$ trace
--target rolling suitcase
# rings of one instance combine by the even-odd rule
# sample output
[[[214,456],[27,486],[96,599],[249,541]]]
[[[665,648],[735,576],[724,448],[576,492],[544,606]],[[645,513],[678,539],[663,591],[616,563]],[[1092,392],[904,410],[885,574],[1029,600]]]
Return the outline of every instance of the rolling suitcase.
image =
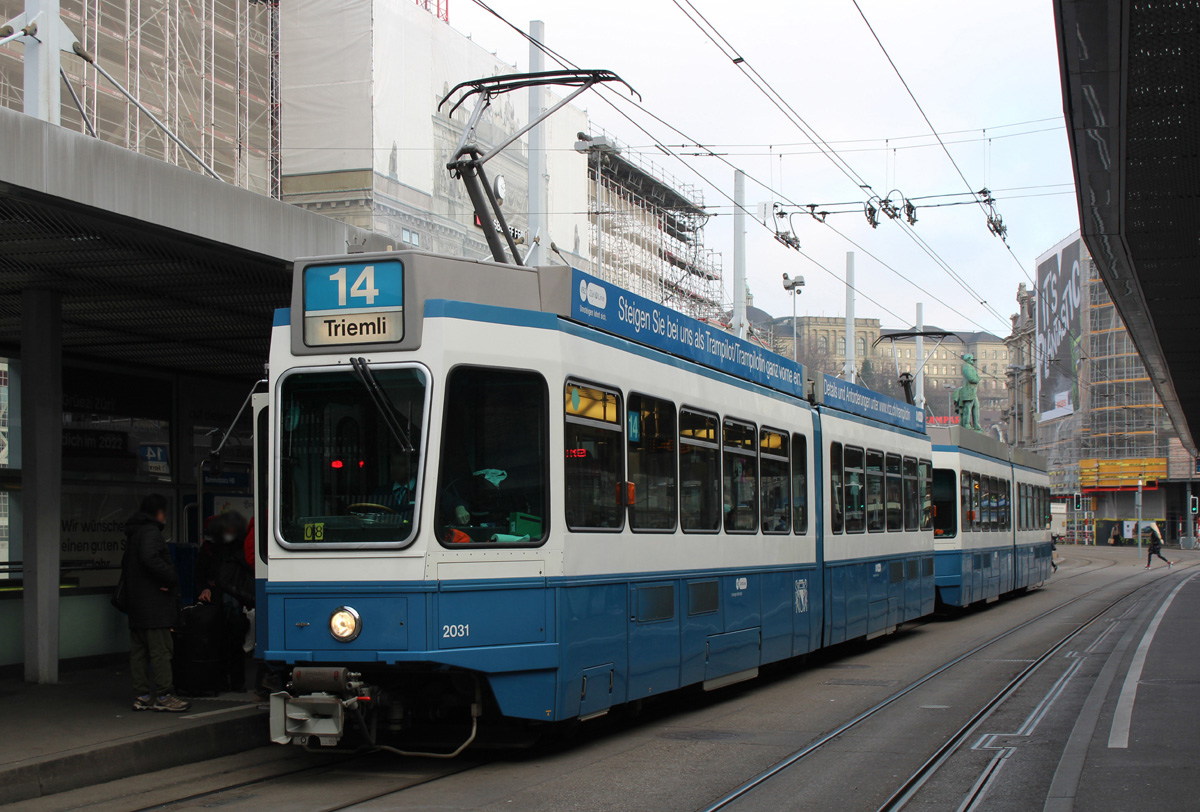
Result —
[[[223,614],[221,606],[210,604],[197,604],[181,610],[179,622],[174,632],[174,654],[172,663],[176,692],[188,696],[213,696],[222,689],[221,647]]]

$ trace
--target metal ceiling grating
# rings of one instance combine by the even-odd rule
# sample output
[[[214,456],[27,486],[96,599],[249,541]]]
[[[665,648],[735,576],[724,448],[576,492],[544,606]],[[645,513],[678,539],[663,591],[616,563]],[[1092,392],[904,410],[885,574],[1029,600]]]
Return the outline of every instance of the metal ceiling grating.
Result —
[[[82,211],[68,203],[22,192],[0,185],[0,344],[18,348],[21,334],[21,291],[28,288],[54,289],[62,295],[64,354],[125,364],[238,378],[258,377],[266,360],[274,309],[289,305],[291,274],[288,263],[192,238],[187,238],[99,211]]]

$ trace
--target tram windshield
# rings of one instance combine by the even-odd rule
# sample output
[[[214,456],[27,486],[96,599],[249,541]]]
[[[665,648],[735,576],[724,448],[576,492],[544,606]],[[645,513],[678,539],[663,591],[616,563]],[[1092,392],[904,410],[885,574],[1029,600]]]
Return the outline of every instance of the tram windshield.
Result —
[[[346,367],[336,371],[300,372],[287,376],[282,383],[280,403],[279,527],[283,542],[296,545],[371,544],[401,545],[410,541],[417,523],[418,495],[422,479],[421,461],[428,385],[424,372],[416,367],[373,366],[367,379]]]

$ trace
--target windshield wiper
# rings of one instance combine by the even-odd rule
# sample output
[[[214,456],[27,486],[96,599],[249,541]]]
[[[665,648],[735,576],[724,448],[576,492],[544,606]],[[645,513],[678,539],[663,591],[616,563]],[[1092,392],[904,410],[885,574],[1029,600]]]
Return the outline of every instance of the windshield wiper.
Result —
[[[379,385],[372,370],[364,358],[360,357],[356,358],[352,357],[350,363],[356,375],[363,384],[367,392],[389,431],[404,452],[411,455],[415,450],[407,433],[400,424],[398,411],[395,407],[389,395]]]

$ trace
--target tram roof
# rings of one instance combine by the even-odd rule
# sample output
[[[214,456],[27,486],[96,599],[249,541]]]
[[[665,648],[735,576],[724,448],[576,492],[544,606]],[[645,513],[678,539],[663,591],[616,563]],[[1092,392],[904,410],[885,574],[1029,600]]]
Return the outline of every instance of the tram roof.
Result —
[[[549,313],[782,393],[898,427],[922,433],[926,429],[923,414],[915,407],[850,382],[818,375],[813,389],[802,364],[574,268],[563,266],[526,267],[406,251],[310,258],[296,263],[293,277],[291,351],[297,356],[417,349],[422,342],[422,318],[411,318],[411,313],[425,313],[426,302],[442,300]],[[369,307],[345,292],[359,285],[381,292],[379,301]],[[348,335],[343,324],[350,324],[354,331]]]

